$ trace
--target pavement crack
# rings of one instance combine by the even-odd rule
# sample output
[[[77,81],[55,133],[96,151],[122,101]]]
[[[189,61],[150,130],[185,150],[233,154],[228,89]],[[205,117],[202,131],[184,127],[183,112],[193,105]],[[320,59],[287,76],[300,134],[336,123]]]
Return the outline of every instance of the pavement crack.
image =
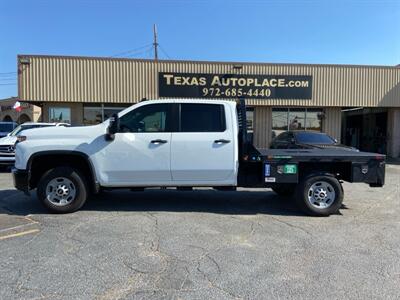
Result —
[[[209,286],[222,292],[229,297],[233,299],[243,299],[243,297],[238,296],[226,289],[225,289],[214,282],[214,280],[210,279],[209,275],[207,274],[202,270],[201,269],[200,265],[200,261],[199,261],[197,266],[196,269],[207,281],[209,285]]]
[[[217,276],[219,277],[221,273],[221,269],[219,264],[215,259],[211,257],[211,252],[218,252],[224,246],[221,246],[213,250],[208,251],[204,248],[199,246],[193,246],[191,247],[197,248],[205,252],[199,257],[195,260],[193,262],[196,266],[196,271],[202,275],[204,279],[206,279],[208,283],[211,287],[221,291],[222,292],[229,297],[233,299],[242,299],[244,298],[236,295],[230,291],[222,287],[215,283],[215,281],[210,278],[208,274],[207,274],[202,270],[201,269],[201,263],[204,258],[206,258],[210,261],[216,266],[217,272]]]
[[[156,215],[152,213],[148,212],[147,213],[147,214],[149,217],[154,223],[154,228],[153,232],[155,237],[155,240],[153,240],[149,243],[151,243],[151,247],[150,247],[153,252],[160,253],[160,241],[159,228],[158,219]]]
[[[275,220],[275,221],[290,227],[293,228],[297,229],[307,234],[308,235],[313,236],[313,234],[309,231],[300,226],[295,225],[288,222],[282,220],[278,218],[271,216],[272,219]]]
[[[221,269],[217,261],[208,254],[206,254],[205,257],[207,257],[212,263],[213,261],[213,263],[217,268],[218,273],[220,276],[221,272]]]
[[[149,274],[149,272],[143,271],[135,268],[129,263],[124,260],[122,260],[123,265],[130,270],[136,273],[143,274]]]
[[[186,275],[180,286],[180,290],[179,288],[178,292],[182,291],[184,286],[188,279],[190,273],[188,267],[186,266],[184,267],[186,274]]]

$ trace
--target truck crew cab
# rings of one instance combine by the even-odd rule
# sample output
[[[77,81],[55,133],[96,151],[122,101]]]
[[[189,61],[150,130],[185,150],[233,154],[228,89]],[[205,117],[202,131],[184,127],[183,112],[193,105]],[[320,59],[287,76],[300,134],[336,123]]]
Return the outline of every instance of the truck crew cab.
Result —
[[[341,206],[343,198],[341,181],[364,182],[374,186],[384,185],[385,155],[334,149],[256,149],[247,141],[245,103],[243,99],[238,101],[204,100],[173,100],[143,101],[128,108],[99,125],[83,127],[56,127],[30,130],[25,136],[20,136],[16,146],[16,159],[13,174],[15,187],[26,192],[36,188],[39,200],[52,212],[61,213],[74,212],[83,206],[90,193],[98,193],[101,189],[121,188],[172,187],[184,188],[197,187],[213,187],[217,189],[233,190],[237,187],[269,187],[282,196],[295,194],[299,206],[310,215],[325,216],[337,212]]]

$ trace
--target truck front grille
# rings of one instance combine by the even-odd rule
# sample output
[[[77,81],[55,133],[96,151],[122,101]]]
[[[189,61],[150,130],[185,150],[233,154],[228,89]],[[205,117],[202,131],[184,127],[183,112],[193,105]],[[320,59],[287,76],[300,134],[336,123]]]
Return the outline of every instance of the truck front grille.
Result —
[[[15,153],[15,149],[13,145],[0,145],[0,155],[9,154],[13,154]]]

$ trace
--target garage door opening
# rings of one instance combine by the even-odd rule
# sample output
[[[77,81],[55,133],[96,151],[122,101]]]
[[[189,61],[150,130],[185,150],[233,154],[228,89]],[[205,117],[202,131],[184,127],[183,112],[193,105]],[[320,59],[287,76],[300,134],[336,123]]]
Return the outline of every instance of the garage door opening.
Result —
[[[342,110],[342,142],[343,144],[355,147],[362,151],[373,152],[384,154],[387,152],[387,109],[383,108],[351,108]]]

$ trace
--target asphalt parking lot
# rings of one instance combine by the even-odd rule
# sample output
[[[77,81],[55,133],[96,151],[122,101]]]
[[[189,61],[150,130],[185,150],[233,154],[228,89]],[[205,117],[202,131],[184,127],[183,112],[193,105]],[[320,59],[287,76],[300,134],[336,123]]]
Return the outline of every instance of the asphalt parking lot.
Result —
[[[66,215],[53,215],[46,212],[34,196],[32,200],[13,188],[10,173],[0,173],[0,299],[229,299],[233,298],[262,299],[278,298],[317,299],[335,298],[368,299],[400,299],[400,165],[387,165],[387,185],[383,188],[370,189],[365,184],[345,184],[345,200],[341,214],[323,218],[307,217],[300,213],[290,201],[281,199],[269,190],[243,190],[236,192],[218,192],[211,190],[184,192],[169,190],[153,190],[142,192],[115,191],[107,192],[93,199],[79,212]]]

